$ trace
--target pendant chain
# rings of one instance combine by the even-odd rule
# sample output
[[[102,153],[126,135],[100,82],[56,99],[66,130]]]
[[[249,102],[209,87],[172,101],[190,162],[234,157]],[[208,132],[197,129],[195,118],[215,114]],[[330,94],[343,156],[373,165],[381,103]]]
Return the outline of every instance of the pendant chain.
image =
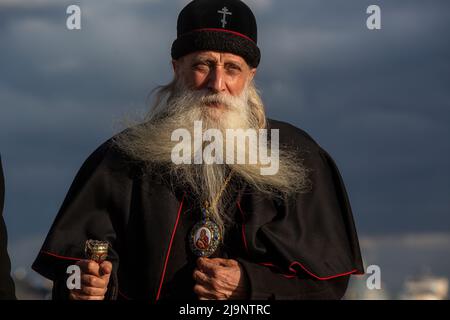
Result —
[[[219,192],[214,199],[211,205],[209,205],[208,201],[205,201],[205,208],[207,212],[209,208],[213,209],[212,208],[216,207],[219,200],[222,195],[223,192],[227,186],[232,177],[233,171],[231,170],[226,179]]]

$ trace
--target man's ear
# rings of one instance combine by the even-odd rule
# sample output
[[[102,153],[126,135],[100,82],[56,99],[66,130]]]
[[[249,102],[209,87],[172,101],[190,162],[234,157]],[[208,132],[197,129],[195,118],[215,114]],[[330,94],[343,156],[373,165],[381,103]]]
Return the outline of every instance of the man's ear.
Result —
[[[177,60],[172,59],[172,65],[174,73],[175,74],[177,74],[179,71],[179,61]]]
[[[251,77],[251,79],[252,81],[255,76],[257,72],[257,68],[252,68],[250,71]]]

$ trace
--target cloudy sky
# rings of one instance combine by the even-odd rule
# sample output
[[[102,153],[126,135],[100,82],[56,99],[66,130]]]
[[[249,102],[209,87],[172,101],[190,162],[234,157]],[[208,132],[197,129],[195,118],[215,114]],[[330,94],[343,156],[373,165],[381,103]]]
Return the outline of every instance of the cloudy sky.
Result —
[[[446,38],[450,25],[450,2],[410,0],[389,1],[341,0],[247,0],[259,22],[259,44],[263,56],[256,80],[261,90],[270,117],[289,122],[305,130],[333,156],[342,174],[350,197],[359,234],[368,248],[416,235],[425,242],[442,236],[448,240],[438,243],[449,254],[450,211],[450,45]],[[121,119],[145,112],[147,96],[153,87],[171,80],[170,47],[175,37],[177,14],[188,1],[127,0],[64,1],[58,0],[0,0],[0,146],[6,179],[5,219],[8,226],[11,253],[14,265],[30,263],[43,240],[74,176],[85,158],[100,144],[122,128]],[[66,7],[71,4],[80,5],[82,12],[82,30],[70,31],[66,29]],[[366,28],[366,9],[371,3],[381,6],[382,29],[374,31]],[[399,252],[411,252],[401,247],[402,241],[397,241]]]

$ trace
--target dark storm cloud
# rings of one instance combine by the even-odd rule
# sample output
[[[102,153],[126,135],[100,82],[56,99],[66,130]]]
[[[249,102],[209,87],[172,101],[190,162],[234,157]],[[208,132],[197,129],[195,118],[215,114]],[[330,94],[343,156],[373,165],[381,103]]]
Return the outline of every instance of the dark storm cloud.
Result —
[[[310,2],[298,4],[298,10],[277,4],[278,14],[284,18],[276,20],[276,15],[268,14],[262,32],[261,43],[271,43],[263,51],[263,64],[259,79],[264,91],[270,115],[287,119],[304,128],[333,155],[341,170],[348,187],[358,224],[364,232],[390,232],[427,229],[449,230],[449,212],[450,170],[447,165],[450,157],[450,148],[446,140],[450,133],[448,124],[450,119],[449,64],[450,46],[434,35],[444,34],[450,24],[442,15],[448,5],[442,0],[425,5],[418,1],[378,2],[382,9],[383,29],[375,32],[365,29],[365,9],[370,2]]]

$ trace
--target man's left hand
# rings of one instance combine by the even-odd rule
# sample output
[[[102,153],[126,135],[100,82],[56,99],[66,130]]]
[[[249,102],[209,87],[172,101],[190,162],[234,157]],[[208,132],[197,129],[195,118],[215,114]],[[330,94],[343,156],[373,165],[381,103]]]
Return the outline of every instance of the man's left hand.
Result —
[[[238,261],[232,259],[214,258],[197,258],[197,266],[193,273],[193,277],[196,282],[194,287],[194,291],[201,300],[217,299],[218,300],[241,299],[246,299],[248,296],[248,280],[244,270]]]

